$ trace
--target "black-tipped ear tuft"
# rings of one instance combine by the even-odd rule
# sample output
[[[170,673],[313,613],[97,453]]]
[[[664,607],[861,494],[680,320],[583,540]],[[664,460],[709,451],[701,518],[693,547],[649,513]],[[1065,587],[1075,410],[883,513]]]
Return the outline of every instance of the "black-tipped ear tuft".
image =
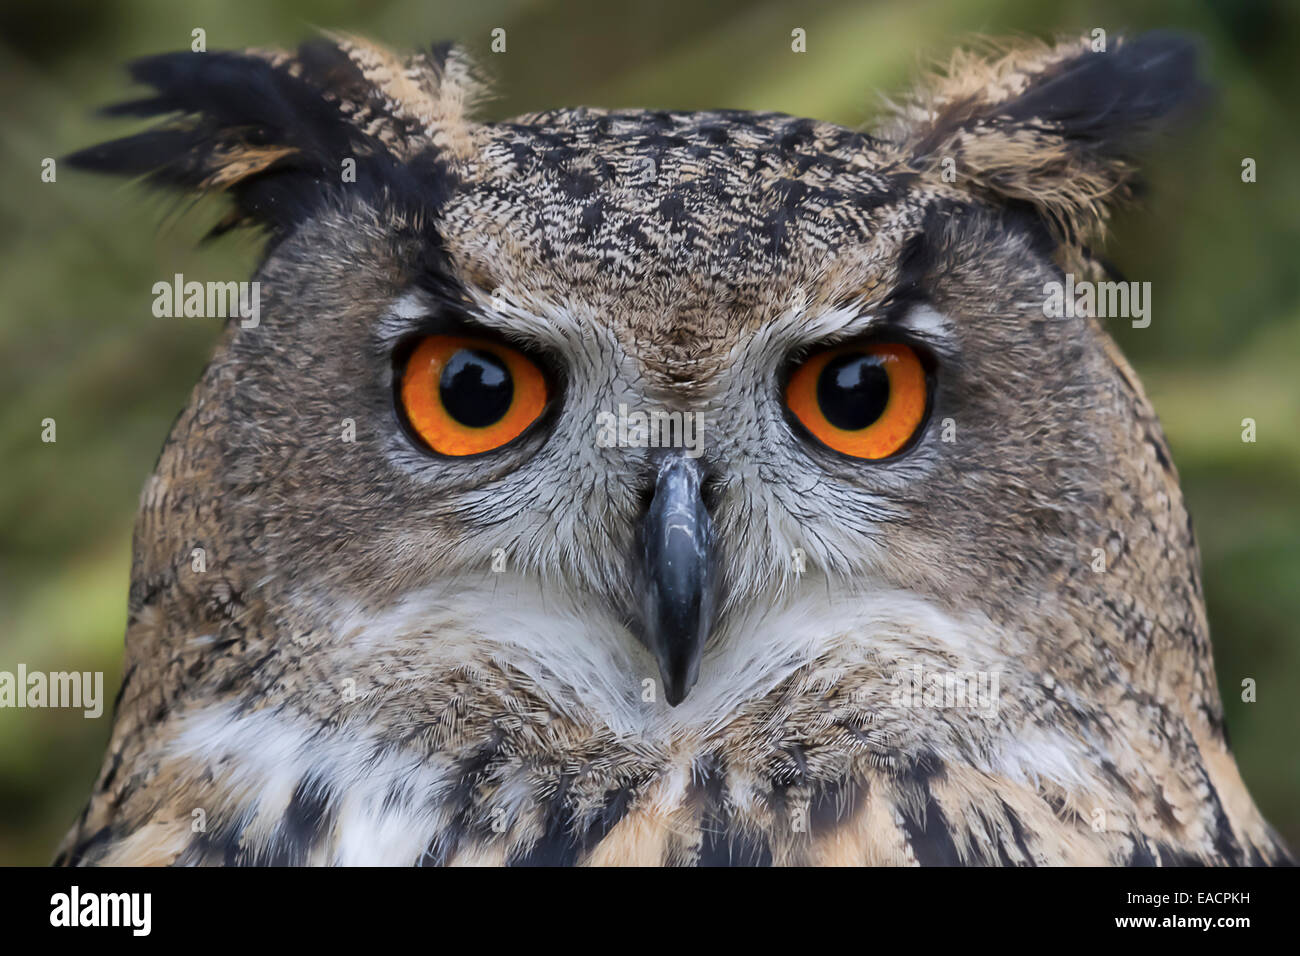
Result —
[[[1151,32],[1120,44],[1111,53],[1087,51],[1061,63],[1053,75],[1046,75],[1006,105],[1005,116],[1011,122],[1055,124],[1067,137],[1080,144],[1112,144],[1120,151],[1142,146],[1142,137],[1172,122],[1207,97],[1209,89],[1198,74],[1199,53],[1197,44],[1189,37],[1167,32]]]
[[[454,50],[435,62],[425,53],[403,61],[382,48],[357,38],[335,37],[308,42],[294,55],[277,51],[178,53],[146,57],[130,65],[132,78],[153,88],[155,94],[106,108],[107,115],[166,118],[159,128],[81,150],[67,158],[72,166],[93,171],[144,177],[150,184],[202,193],[221,192],[230,195],[236,208],[215,232],[245,223],[262,225],[280,237],[348,189],[394,196],[408,204],[424,206],[446,193],[445,168],[436,158],[440,152],[455,150],[466,142],[464,106],[469,99],[469,66]]]
[[[903,102],[885,136],[899,144],[900,161],[923,173],[1000,202],[1023,202],[1036,210],[1061,242],[1076,250],[1101,234],[1112,206],[1131,198],[1139,185],[1132,159],[1158,133],[1207,98],[1208,88],[1199,76],[1199,45],[1189,37],[1160,32],[1114,41],[1095,50],[1091,38],[1049,46],[1034,43],[984,57],[959,52],[945,71]]]

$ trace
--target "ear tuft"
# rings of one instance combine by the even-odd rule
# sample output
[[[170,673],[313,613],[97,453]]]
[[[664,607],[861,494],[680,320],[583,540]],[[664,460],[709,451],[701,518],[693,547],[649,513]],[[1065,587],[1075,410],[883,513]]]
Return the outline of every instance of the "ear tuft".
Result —
[[[153,95],[106,108],[108,116],[166,117],[160,127],[85,149],[68,157],[73,166],[101,172],[145,177],[151,184],[201,193],[224,192],[233,197],[236,209],[215,231],[246,223],[260,224],[281,237],[346,187],[429,199],[441,192],[428,177],[446,176],[446,166],[470,149],[472,126],[467,114],[480,88],[465,54],[446,44],[403,60],[379,46],[357,38],[337,36],[307,42],[294,54],[276,50],[167,54],[140,59],[129,67],[133,79],[154,89]],[[345,176],[345,162],[355,163],[352,177]]]
[[[429,141],[439,150],[461,159],[471,153],[469,115],[485,95],[486,84],[463,49],[450,43],[441,43],[403,60],[387,49],[362,38],[344,34],[329,34],[335,48],[348,58],[360,75],[361,85],[353,89],[350,104],[366,103],[384,120],[426,146]]]
[[[897,145],[901,162],[931,178],[954,183],[998,201],[1021,201],[1036,209],[1063,244],[1076,250],[1102,233],[1111,207],[1132,197],[1137,180],[1133,158],[1155,134],[1205,97],[1207,89],[1198,76],[1198,52],[1192,40],[1169,33],[1149,33],[1130,40],[1117,39],[1106,51],[1095,52],[1089,39],[1051,45],[1031,43],[983,56],[960,52],[943,72],[895,108],[895,119],[883,134]]]

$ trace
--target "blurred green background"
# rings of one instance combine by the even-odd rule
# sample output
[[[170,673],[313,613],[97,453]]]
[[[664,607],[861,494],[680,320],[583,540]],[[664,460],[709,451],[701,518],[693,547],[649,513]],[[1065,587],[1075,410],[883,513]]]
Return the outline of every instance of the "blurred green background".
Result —
[[[496,80],[489,118],[562,105],[765,108],[861,126],[879,106],[875,91],[899,90],[925,59],[943,56],[964,36],[1180,28],[1203,36],[1218,102],[1199,124],[1150,159],[1151,206],[1119,216],[1109,254],[1126,277],[1153,282],[1153,323],[1146,330],[1112,326],[1142,376],[1170,437],[1202,548],[1210,618],[1233,744],[1245,778],[1266,815],[1300,849],[1300,394],[1300,73],[1300,8],[1295,3],[1212,0],[1156,4],[1127,0],[991,0],[765,3],[658,0],[639,4],[416,0],[229,2],[213,0],[45,0],[7,5],[0,14],[0,430],[0,670],[102,670],[110,703],[119,681],[132,522],[140,489],[218,334],[219,321],[152,317],[152,283],[175,273],[226,278],[250,271],[258,254],[253,239],[235,235],[198,249],[196,242],[211,217],[174,215],[176,204],[128,186],[59,169],[57,183],[40,182],[41,160],[119,133],[125,127],[92,117],[92,109],[129,92],[121,63],[138,55],[189,47],[194,27],[206,29],[208,48],[296,44],[318,27],[354,30],[403,49],[450,37],[468,45]],[[0,710],[0,863],[44,863],[81,805],[97,772],[111,720],[68,710]],[[1258,443],[1242,444],[1240,422],[1248,416],[1258,421]],[[40,442],[40,422],[57,419],[58,443]],[[494,27],[507,29],[507,53],[489,52]],[[1258,183],[1241,182],[1242,158],[1258,161]],[[1242,679],[1258,681],[1258,702],[1240,701]],[[790,52],[793,28],[807,30],[807,53]]]

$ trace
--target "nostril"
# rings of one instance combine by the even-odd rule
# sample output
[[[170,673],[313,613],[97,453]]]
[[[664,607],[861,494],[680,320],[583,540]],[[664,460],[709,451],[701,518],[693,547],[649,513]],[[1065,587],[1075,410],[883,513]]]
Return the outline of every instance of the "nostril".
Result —
[[[714,513],[723,496],[726,486],[726,481],[722,476],[715,474],[708,474],[701,485],[701,498],[710,513]]]
[[[653,500],[656,490],[656,486],[653,480],[649,480],[641,485],[637,492],[638,504],[638,514],[645,514],[649,509]]]

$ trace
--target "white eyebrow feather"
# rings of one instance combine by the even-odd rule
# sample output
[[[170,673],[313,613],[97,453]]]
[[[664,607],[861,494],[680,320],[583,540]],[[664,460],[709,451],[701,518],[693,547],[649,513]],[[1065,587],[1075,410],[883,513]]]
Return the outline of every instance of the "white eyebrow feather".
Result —
[[[815,312],[790,310],[759,332],[751,343],[738,346],[750,352],[755,349],[772,354],[794,348],[819,346],[831,340],[844,341],[867,335],[886,325],[884,312],[865,310],[857,304],[847,304]],[[915,334],[943,351],[952,344],[954,330],[952,321],[927,303],[917,303],[892,322],[892,326]]]
[[[490,295],[477,289],[468,289],[470,301],[465,311],[480,326],[564,352],[569,351],[573,341],[583,342],[597,327],[591,321],[583,322],[579,311],[573,309],[568,302],[557,304],[528,297],[522,303],[498,293]],[[396,298],[376,324],[375,334],[382,347],[390,347],[410,332],[420,320],[436,315],[440,310],[439,304],[421,290],[413,289]]]
[[[418,321],[431,315],[435,309],[428,296],[418,290],[410,290],[395,300],[380,318],[375,327],[375,335],[382,348],[388,349],[409,332]]]
[[[389,313],[396,318],[412,320],[423,317],[428,311],[428,304],[424,296],[418,290],[411,290],[395,301]]]
[[[928,304],[921,303],[906,312],[898,324],[909,330],[927,338],[941,340],[951,339],[953,332],[951,320]]]

